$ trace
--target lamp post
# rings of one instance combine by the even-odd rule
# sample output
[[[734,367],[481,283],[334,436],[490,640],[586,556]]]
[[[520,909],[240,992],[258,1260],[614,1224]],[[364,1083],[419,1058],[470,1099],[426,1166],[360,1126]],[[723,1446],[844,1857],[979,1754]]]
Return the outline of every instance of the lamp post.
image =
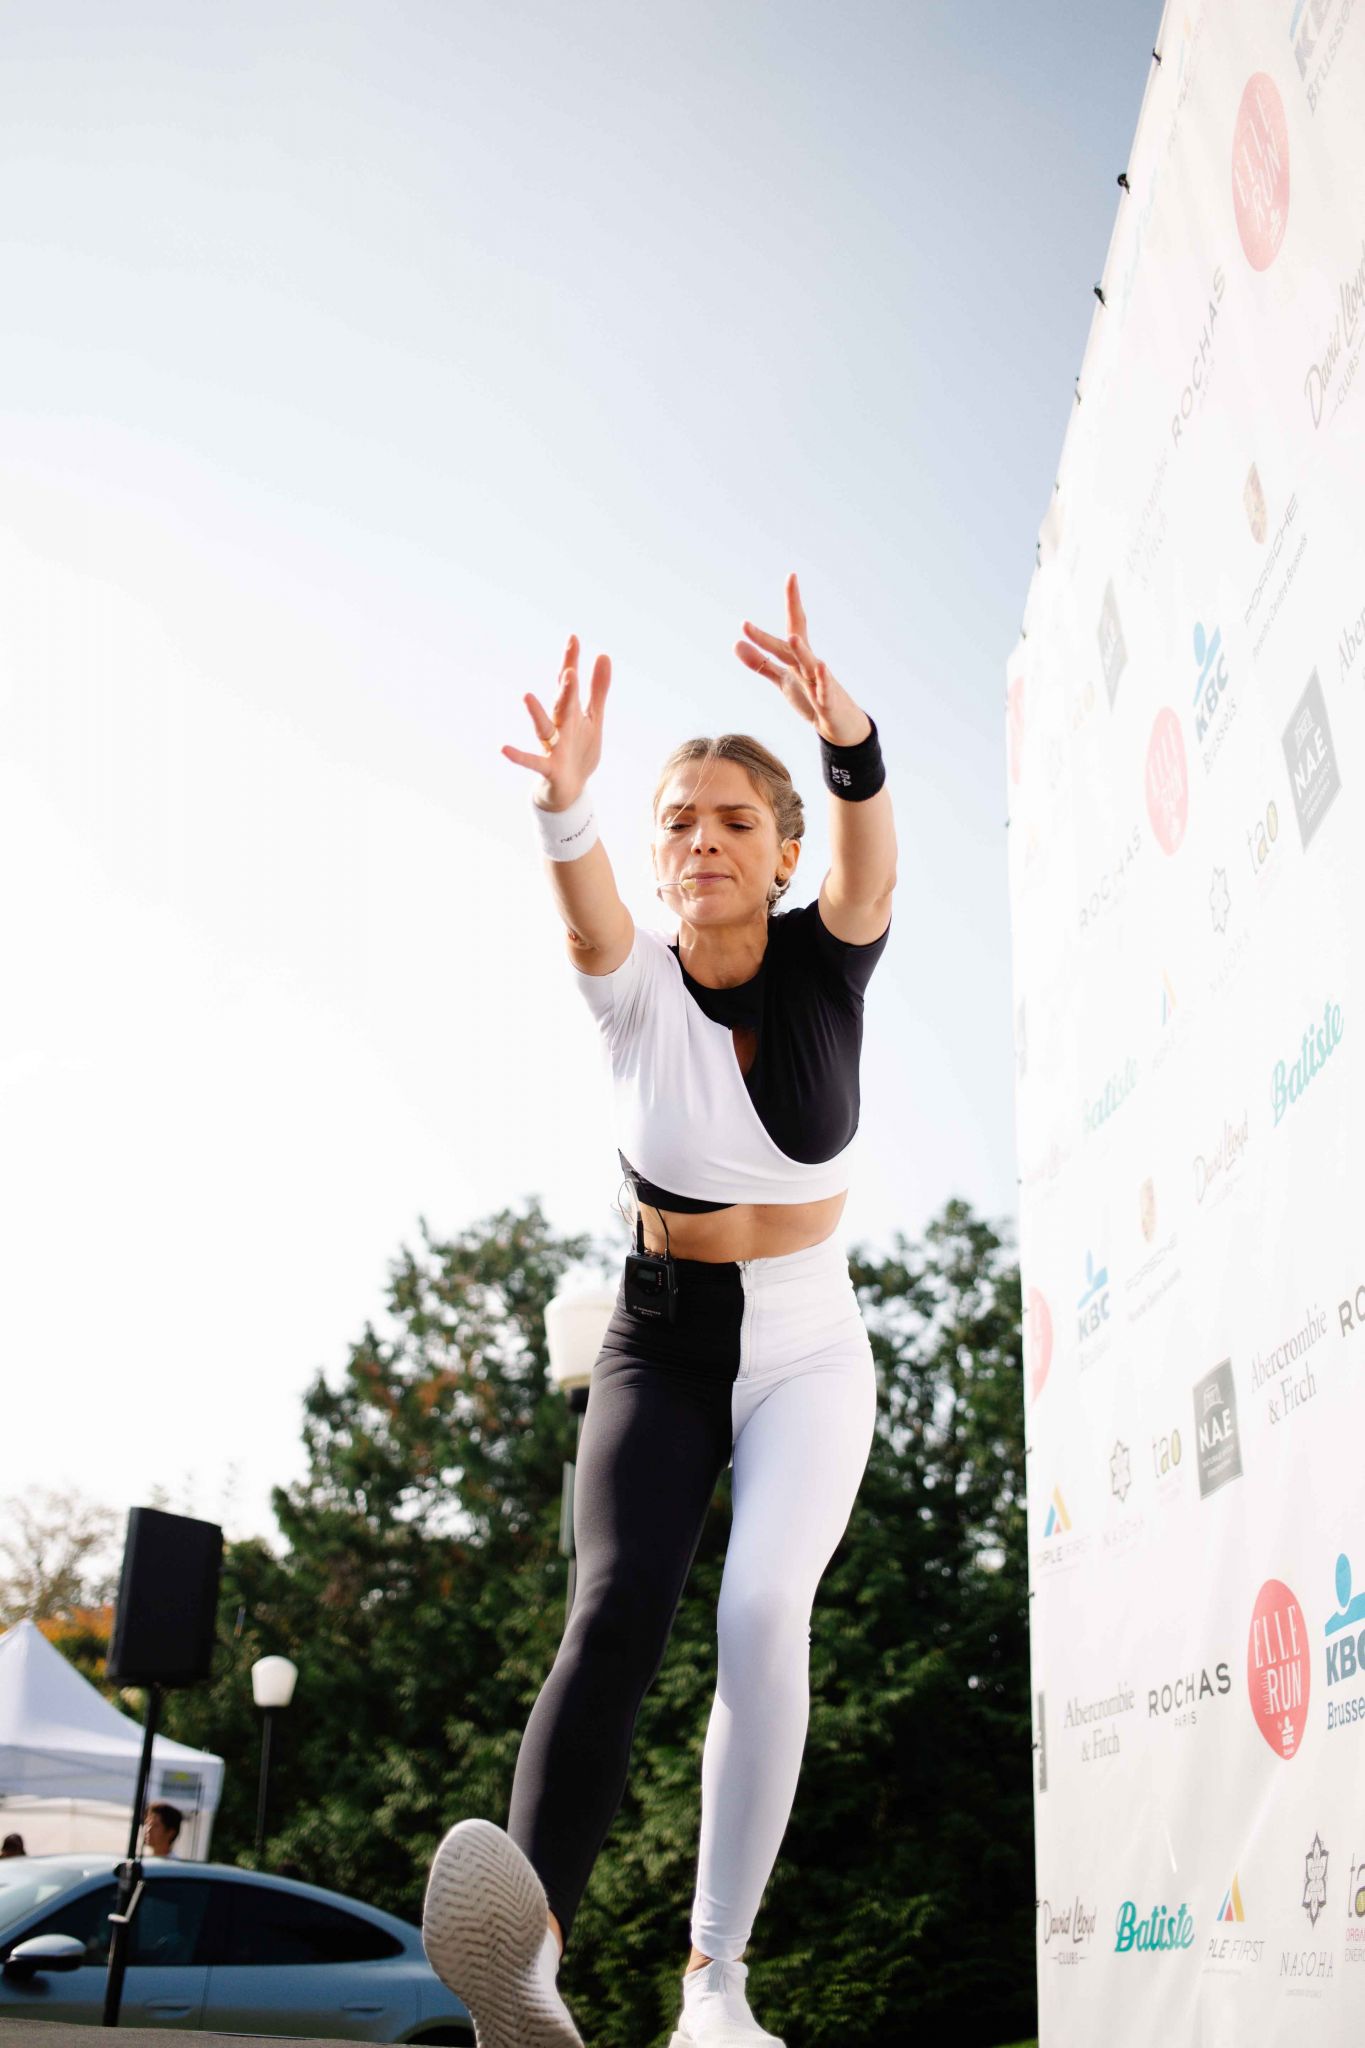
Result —
[[[545,1317],[550,1376],[577,1417],[576,1449],[586,1408],[592,1369],[616,1302],[616,1290],[596,1284],[562,1287],[546,1306]],[[576,1560],[573,1541],[574,1463],[567,1460],[563,1468],[559,1551],[568,1559],[565,1622],[571,1613],[576,1583]]]
[[[297,1678],[297,1666],[288,1658],[272,1655],[257,1660],[251,1667],[253,1699],[263,1715],[262,1743],[255,1846],[258,1868],[262,1860],[264,1847],[269,1763],[274,1712],[287,1708],[291,1702]]]

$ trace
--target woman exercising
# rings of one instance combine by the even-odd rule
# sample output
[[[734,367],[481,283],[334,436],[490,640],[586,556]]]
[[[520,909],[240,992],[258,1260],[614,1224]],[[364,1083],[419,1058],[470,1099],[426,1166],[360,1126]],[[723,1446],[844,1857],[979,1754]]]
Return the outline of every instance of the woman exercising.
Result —
[[[433,1967],[470,2007],[481,2048],[582,2048],[555,1978],[589,1874],[623,1795],[638,1709],[659,1668],[717,1481],[731,1459],[733,1516],[718,1607],[718,1682],[704,1747],[698,1872],[675,2048],[783,2048],[750,2014],[742,1957],[792,1809],[808,1724],[810,1614],[819,1581],[845,1529],[872,1444],[876,1397],[874,1364],[838,1231],[857,1124],[864,988],[886,944],[897,852],[875,725],[811,651],[796,576],[789,578],[787,638],[746,625],[735,652],[817,729],[829,791],[832,863],[813,904],[774,914],[798,864],[805,820],[787,769],[755,739],[689,740],[670,756],[655,794],[653,860],[660,898],[680,919],[675,942],[636,927],[618,894],[586,787],[600,757],[611,660],[596,659],[586,711],[579,701],[577,638],[570,637],[552,716],[526,695],[541,752],[502,751],[541,778],[533,801],[572,963],[609,1055],[622,1164],[635,1192],[636,1239],[593,1373],[578,1454],[574,1509],[577,1582],[572,1614],[519,1746],[507,1832],[482,1819],[459,1822],[440,1844],[427,1885],[423,1935]]]

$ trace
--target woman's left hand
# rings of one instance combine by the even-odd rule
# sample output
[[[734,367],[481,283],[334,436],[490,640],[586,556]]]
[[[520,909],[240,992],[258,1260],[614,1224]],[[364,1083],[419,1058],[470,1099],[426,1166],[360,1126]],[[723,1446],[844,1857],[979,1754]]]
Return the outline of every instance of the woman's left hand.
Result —
[[[871,731],[871,721],[810,647],[796,573],[789,575],[786,588],[789,632],[785,639],[766,633],[746,619],[742,628],[748,639],[737,642],[734,650],[747,667],[775,682],[792,705],[815,726],[823,739],[837,746],[856,745]]]

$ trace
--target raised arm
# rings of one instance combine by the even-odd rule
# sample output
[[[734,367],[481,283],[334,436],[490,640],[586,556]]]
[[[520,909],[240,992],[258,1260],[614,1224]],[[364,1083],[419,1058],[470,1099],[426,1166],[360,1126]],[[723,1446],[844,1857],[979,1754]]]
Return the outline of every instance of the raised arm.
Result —
[[[871,794],[859,793],[868,771],[862,758],[874,724],[811,649],[796,575],[787,580],[789,634],[785,639],[763,632],[746,619],[743,629],[748,638],[734,649],[747,666],[776,683],[793,707],[816,726],[843,793],[830,791],[831,866],[819,889],[820,915],[828,930],[848,944],[866,944],[880,937],[887,927],[896,879],[897,846],[890,792],[885,782]]]
[[[565,925],[568,953],[576,968],[591,975],[610,974],[626,960],[634,940],[634,922],[618,894],[611,865],[593,821],[588,781],[601,756],[603,714],[611,676],[610,657],[601,654],[595,661],[587,708],[580,705],[577,666],[580,643],[570,635],[552,717],[531,692],[523,697],[543,751],[534,755],[503,745],[504,757],[535,772],[541,779],[533,794],[547,856],[545,864],[558,909]]]

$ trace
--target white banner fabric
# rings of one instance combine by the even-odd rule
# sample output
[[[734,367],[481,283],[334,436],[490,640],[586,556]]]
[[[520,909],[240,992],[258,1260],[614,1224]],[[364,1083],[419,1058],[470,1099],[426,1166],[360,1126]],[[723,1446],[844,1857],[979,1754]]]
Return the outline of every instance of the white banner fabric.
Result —
[[[1360,2044],[1365,2038],[1365,508],[1365,7],[1360,0],[1212,0],[1163,18],[1017,649],[1007,669],[1007,760],[1026,1380],[1041,2048]]]

